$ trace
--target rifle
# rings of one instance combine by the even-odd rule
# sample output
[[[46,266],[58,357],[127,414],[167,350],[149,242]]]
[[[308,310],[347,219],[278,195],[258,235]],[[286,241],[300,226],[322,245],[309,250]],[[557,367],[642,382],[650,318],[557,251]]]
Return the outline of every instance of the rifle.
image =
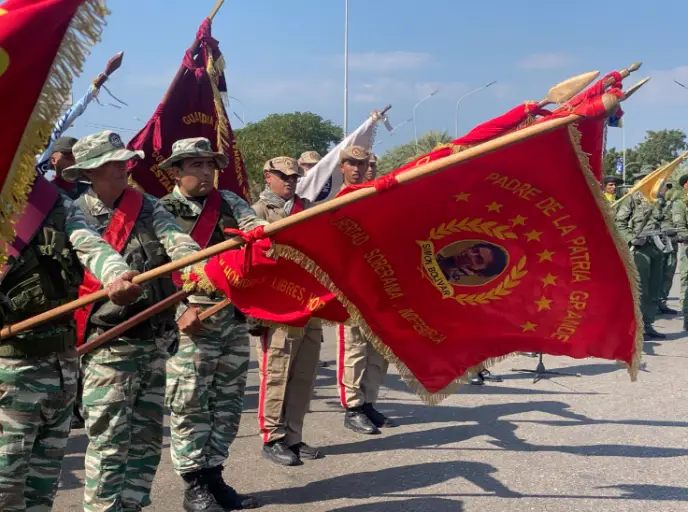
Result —
[[[641,243],[633,244],[635,245],[644,245],[647,239],[652,239],[655,246],[663,252],[668,253],[673,252],[673,247],[672,238],[677,236],[679,230],[675,228],[666,228],[666,229],[644,230],[634,239]]]

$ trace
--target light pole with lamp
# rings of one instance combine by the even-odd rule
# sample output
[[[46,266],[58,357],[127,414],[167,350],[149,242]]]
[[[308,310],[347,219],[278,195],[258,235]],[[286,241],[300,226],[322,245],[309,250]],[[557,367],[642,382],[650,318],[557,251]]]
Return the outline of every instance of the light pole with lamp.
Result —
[[[493,85],[497,81],[493,81],[486,84],[467,93],[460,97],[456,104],[455,121],[455,131],[456,135],[455,139],[459,137],[458,116],[459,112],[459,108],[461,101],[465,99],[465,98],[474,94]]]
[[[419,105],[421,104],[432,97],[439,92],[440,88],[436,89],[424,98],[417,103],[414,107],[413,112],[413,116],[412,118],[414,126],[414,133],[416,147],[418,144],[418,140],[416,122],[416,111]]]

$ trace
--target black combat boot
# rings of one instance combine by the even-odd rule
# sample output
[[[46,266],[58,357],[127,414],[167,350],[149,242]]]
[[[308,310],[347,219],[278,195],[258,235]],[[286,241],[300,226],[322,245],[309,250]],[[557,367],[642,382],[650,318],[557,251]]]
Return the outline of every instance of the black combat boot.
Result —
[[[262,453],[263,457],[277,464],[285,466],[295,466],[301,463],[300,458],[288,447],[283,439],[270,443],[263,444]]]
[[[183,508],[185,512],[224,512],[223,507],[218,503],[209,489],[204,470],[199,470],[188,473],[182,474],[185,485]]]
[[[683,327],[684,331],[688,331],[688,313],[684,313]]]
[[[291,451],[295,453],[300,459],[313,460],[324,458],[324,456],[320,450],[314,447],[312,447],[303,442],[300,442],[289,447]]]
[[[209,489],[217,502],[226,510],[241,510],[258,508],[260,505],[258,499],[252,496],[242,495],[238,493],[224,481],[222,474],[223,466],[215,467],[204,470]]]
[[[364,412],[362,407],[348,408],[345,413],[344,426],[352,430],[357,433],[369,435],[379,434],[380,432]]]
[[[363,412],[377,428],[385,427],[389,428],[393,428],[398,426],[394,421],[388,418],[384,415],[375,409],[371,403],[366,403],[363,407]]]
[[[657,339],[666,339],[666,335],[663,334],[657,331],[652,324],[649,323],[644,325],[644,339],[648,340]]]
[[[666,301],[661,301],[658,306],[658,310],[660,314],[669,315],[674,315],[678,314],[678,311],[668,307]]]

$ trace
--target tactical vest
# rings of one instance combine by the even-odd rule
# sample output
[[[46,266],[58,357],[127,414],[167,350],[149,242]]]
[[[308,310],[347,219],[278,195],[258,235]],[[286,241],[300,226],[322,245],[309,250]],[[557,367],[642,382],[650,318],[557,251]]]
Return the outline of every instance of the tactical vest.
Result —
[[[142,273],[162,265],[170,261],[163,246],[155,234],[153,222],[154,203],[148,198],[144,196],[142,207],[130,236],[121,255],[132,270]],[[144,293],[138,301],[127,306],[118,306],[110,301],[96,303],[90,315],[86,336],[87,337],[96,329],[104,331],[116,326],[174,293],[176,289],[170,277],[151,280],[141,285]],[[152,339],[158,336],[164,331],[172,327],[174,316],[173,312],[169,309],[156,315],[124,332],[119,338],[144,339]],[[93,215],[86,202],[85,196],[81,196],[76,202],[81,208],[88,223],[103,235],[110,220],[111,215]]]
[[[168,194],[161,199],[161,203],[175,218],[177,222],[187,234],[190,234],[199,216],[193,211],[188,203],[173,194]],[[224,232],[225,229],[239,229],[238,223],[233,213],[231,206],[222,198],[219,219],[211,236],[208,247],[225,241],[228,237]],[[245,316],[238,309],[234,308],[234,316],[237,321],[241,322],[245,322]]]
[[[168,194],[161,199],[163,206],[174,216],[178,223],[186,233],[190,234],[199,216],[193,211],[188,203],[177,197],[173,194]],[[219,219],[208,244],[210,246],[225,241],[227,237],[224,232],[225,229],[238,229],[239,226],[234,216],[231,206],[222,198]]]
[[[0,292],[8,298],[9,308],[5,321],[10,324],[18,322],[47,311],[75,299],[78,294],[78,288],[83,278],[83,271],[72,248],[65,230],[66,226],[67,209],[60,196],[44,221],[42,227],[17,259],[9,257],[9,271],[0,284]],[[65,351],[75,345],[75,332],[71,316],[66,315],[52,322],[7,339],[0,342],[0,357],[38,357]]]

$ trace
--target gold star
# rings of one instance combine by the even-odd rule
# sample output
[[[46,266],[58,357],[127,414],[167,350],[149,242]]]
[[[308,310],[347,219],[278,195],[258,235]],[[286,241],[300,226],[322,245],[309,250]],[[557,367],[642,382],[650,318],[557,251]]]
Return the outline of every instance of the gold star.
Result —
[[[552,258],[555,254],[555,252],[546,250],[542,252],[536,254],[540,257],[539,262],[542,262],[546,260],[552,262]]]
[[[535,324],[529,321],[526,322],[526,323],[521,326],[522,330],[522,332],[533,332],[537,329],[537,324]]]
[[[467,202],[471,194],[463,192],[462,192],[457,195],[454,195],[456,202],[465,201]]]
[[[504,206],[495,202],[492,202],[491,204],[487,206],[489,212],[496,212],[500,213],[500,209]]]
[[[548,299],[543,296],[539,301],[535,301],[538,307],[538,312],[542,311],[543,310],[550,310],[551,308],[550,306],[552,302],[552,300]]]
[[[526,223],[527,218],[520,215],[509,221],[512,223],[512,227],[519,225],[525,226],[525,221]]]
[[[545,277],[540,279],[543,281],[544,288],[550,285],[556,286],[556,282],[557,276],[550,274],[549,274]]]
[[[525,234],[526,237],[528,242],[533,241],[533,240],[540,241],[540,237],[542,234],[542,232],[538,232],[538,231],[533,230],[530,232]]]

